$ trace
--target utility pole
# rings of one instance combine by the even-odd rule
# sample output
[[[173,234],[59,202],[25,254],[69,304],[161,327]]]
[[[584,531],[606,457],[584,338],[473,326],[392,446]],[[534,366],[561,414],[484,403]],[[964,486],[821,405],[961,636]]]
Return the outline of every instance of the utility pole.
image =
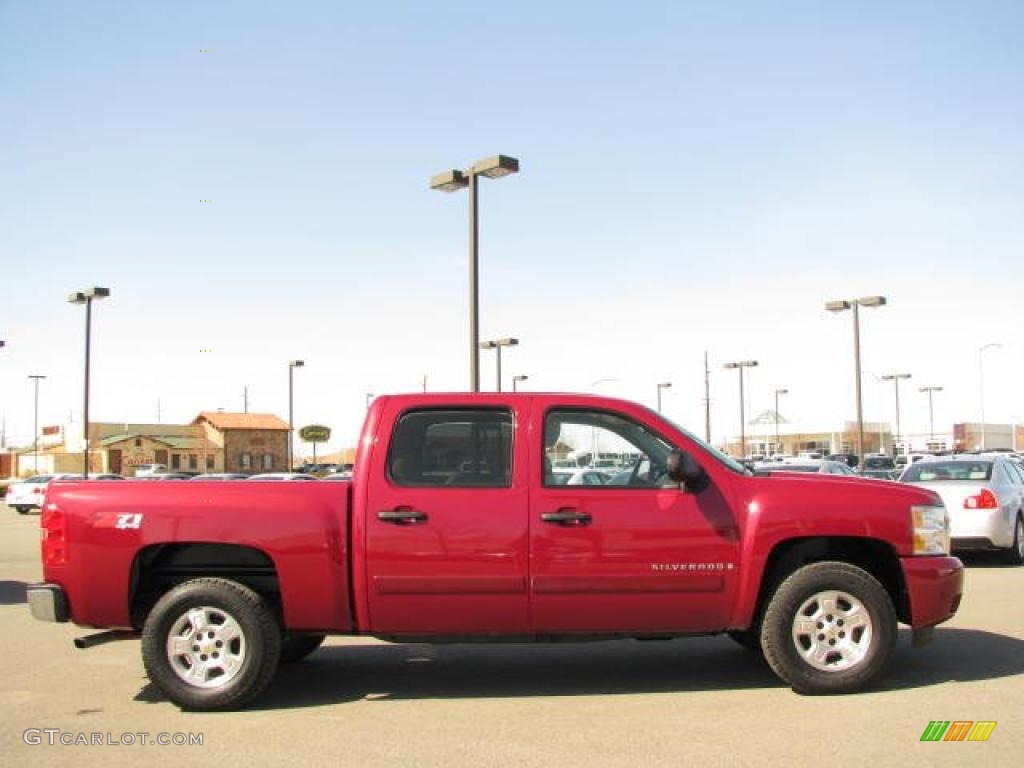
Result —
[[[244,413],[248,415],[249,409],[248,387],[247,384],[244,388],[243,395]]]
[[[709,446],[711,443],[711,429],[710,406],[710,386],[709,388],[710,375],[707,350],[705,350],[704,357],[705,377],[705,396],[704,400],[705,404],[705,441]]]

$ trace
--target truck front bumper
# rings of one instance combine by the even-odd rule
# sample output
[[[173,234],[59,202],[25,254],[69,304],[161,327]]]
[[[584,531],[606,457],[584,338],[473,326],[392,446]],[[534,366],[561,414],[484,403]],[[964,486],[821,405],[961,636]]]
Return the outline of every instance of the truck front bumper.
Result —
[[[27,600],[32,616],[38,620],[58,622],[67,622],[70,617],[68,602],[66,594],[62,587],[52,584],[42,583],[28,585],[26,590]]]
[[[950,619],[956,612],[963,596],[964,568],[960,560],[954,556],[902,557],[901,562],[910,610],[910,625],[916,630],[931,627]]]

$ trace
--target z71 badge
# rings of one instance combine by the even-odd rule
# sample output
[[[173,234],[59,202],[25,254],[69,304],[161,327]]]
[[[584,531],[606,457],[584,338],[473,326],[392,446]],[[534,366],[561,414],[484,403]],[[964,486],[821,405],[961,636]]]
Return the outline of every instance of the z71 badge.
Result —
[[[139,513],[131,513],[129,514],[118,514],[114,527],[121,530],[136,529],[140,528],[143,518],[143,514]]]

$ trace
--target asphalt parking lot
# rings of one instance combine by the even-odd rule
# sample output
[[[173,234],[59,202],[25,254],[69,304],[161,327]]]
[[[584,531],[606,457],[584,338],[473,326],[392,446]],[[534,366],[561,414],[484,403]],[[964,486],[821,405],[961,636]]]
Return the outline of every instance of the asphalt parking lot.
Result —
[[[24,585],[40,578],[37,516],[21,516],[0,504],[0,654],[3,684],[0,690],[0,765],[63,765],[208,764],[372,766],[490,766],[805,765],[961,765],[969,760],[1004,766],[1017,762],[1024,746],[1024,568],[1007,568],[988,558],[970,559],[965,600],[956,619],[940,628],[931,647],[912,651],[908,633],[901,632],[900,649],[882,684],[871,692],[832,698],[802,698],[783,686],[761,659],[724,638],[699,638],[666,642],[468,646],[391,645],[371,640],[332,639],[306,662],[282,670],[266,695],[247,711],[213,714],[185,713],[163,700],[143,675],[137,641],[119,642],[84,651],[74,650],[71,638],[89,632],[70,625],[48,625],[32,620],[24,603]],[[125,741],[122,734],[202,734],[202,745],[56,745],[24,743],[26,729],[57,729],[65,733],[103,734],[104,740]],[[997,721],[986,743],[923,743],[919,740],[930,720]]]

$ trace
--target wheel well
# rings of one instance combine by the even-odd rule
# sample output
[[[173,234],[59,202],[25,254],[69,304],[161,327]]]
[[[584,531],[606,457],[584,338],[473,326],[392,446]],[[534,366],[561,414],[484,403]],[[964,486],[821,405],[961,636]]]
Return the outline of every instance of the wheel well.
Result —
[[[875,577],[889,593],[898,618],[901,622],[909,623],[911,618],[909,600],[899,558],[894,548],[886,542],[874,539],[855,537],[810,537],[783,541],[773,549],[766,564],[760,588],[753,626],[758,626],[767,603],[781,582],[796,570],[811,563],[825,561],[841,561],[860,567]]]
[[[267,554],[255,548],[230,544],[194,542],[152,545],[141,550],[137,555],[133,564],[130,582],[130,598],[132,626],[140,630],[153,606],[163,594],[180,584],[198,577],[218,577],[231,579],[245,585],[266,598],[280,617],[281,605],[278,578],[274,563]]]

